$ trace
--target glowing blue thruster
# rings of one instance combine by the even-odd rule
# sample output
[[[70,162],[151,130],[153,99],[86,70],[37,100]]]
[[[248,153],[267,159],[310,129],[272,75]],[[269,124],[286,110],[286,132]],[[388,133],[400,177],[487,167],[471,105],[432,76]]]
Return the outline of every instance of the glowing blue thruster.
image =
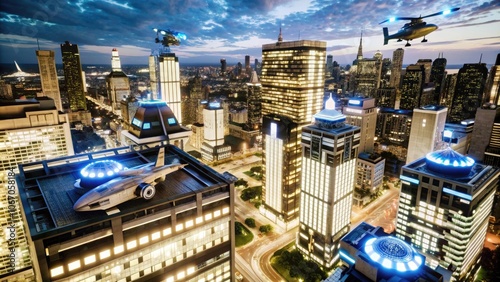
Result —
[[[445,130],[443,133],[443,137],[448,138],[452,138],[453,134],[454,133],[450,130]]]
[[[443,10],[443,15],[446,15],[451,13],[451,10],[445,10],[444,12]]]
[[[98,160],[100,161],[93,162],[85,166],[80,172],[83,178],[98,178],[111,177],[125,168],[119,163],[113,160]]]
[[[393,22],[397,19],[395,17],[391,17],[389,20],[389,22]]]
[[[176,38],[183,40],[186,40],[187,38],[186,34],[179,32],[178,32],[175,34]]]

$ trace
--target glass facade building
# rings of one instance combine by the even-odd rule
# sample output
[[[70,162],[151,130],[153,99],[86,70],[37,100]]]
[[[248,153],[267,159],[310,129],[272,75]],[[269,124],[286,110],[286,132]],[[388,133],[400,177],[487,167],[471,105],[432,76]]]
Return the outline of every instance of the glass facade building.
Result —
[[[78,47],[78,45],[69,43],[67,40],[65,44],[61,44],[62,60],[66,86],[67,94],[69,101],[71,111],[87,110],[86,103],[85,92],[85,88],[83,74]]]

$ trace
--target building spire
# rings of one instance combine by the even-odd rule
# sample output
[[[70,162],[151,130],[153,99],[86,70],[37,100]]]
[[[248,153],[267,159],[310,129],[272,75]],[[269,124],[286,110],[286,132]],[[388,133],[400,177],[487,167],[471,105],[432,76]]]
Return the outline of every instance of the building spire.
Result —
[[[283,40],[281,27],[280,25],[280,30],[278,38],[278,42],[282,42]]]
[[[483,56],[482,52],[480,56],[479,64],[481,64],[482,58],[482,54]]]
[[[357,58],[358,60],[363,59],[362,50],[362,36],[363,32],[361,32],[360,42],[358,50]]]

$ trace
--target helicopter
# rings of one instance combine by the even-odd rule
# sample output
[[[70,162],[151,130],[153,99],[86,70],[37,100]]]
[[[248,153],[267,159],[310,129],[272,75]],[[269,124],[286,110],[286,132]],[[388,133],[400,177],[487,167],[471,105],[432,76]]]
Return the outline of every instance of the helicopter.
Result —
[[[431,17],[439,15],[446,15],[459,10],[461,8],[455,8],[447,10],[424,16],[414,17],[394,17],[383,21],[378,24],[382,24],[388,22],[393,22],[397,20],[410,20],[410,22],[405,24],[397,33],[390,35],[389,34],[387,26],[383,28],[384,40],[384,45],[388,44],[388,41],[392,39],[398,39],[397,42],[404,40],[408,41],[405,46],[406,47],[412,46],[409,41],[423,36],[425,38],[420,42],[427,42],[426,35],[436,30],[438,26],[434,24],[428,24],[422,20],[425,18]]]
[[[180,45],[181,40],[186,40],[187,38],[186,34],[182,33],[183,32],[178,32],[167,29],[168,30],[163,30],[155,28],[153,28],[153,31],[157,33],[157,37],[155,38],[155,42],[158,43],[162,43],[163,46],[168,47],[171,45],[178,46]],[[160,40],[159,36],[160,34],[163,38]]]

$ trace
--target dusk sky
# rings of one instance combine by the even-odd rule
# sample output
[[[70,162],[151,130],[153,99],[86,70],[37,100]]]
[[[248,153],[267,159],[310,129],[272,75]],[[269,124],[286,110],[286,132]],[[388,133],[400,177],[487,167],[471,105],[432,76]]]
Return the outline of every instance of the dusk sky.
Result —
[[[363,31],[363,57],[372,57],[377,50],[381,51],[384,57],[392,58],[392,52],[398,48],[405,48],[404,64],[415,63],[419,58],[434,59],[442,52],[450,64],[477,63],[482,53],[482,62],[493,64],[500,49],[500,1],[462,0],[431,1],[351,0],[193,0],[177,1],[153,0],[106,0],[102,1],[82,0],[69,1],[49,0],[1,0],[0,5],[0,63],[36,63],[37,38],[41,49],[56,51],[56,62],[61,63],[60,44],[69,41],[79,46],[82,64],[110,64],[111,50],[117,47],[123,64],[147,64],[151,50],[156,49],[161,45],[153,43],[156,35],[152,28],[168,29],[184,32],[188,38],[179,45],[171,48],[179,58],[180,64],[219,64],[220,58],[226,58],[229,65],[244,61],[245,54],[261,60],[262,45],[276,42],[281,25],[284,41],[306,40],[321,40],[327,42],[327,53],[341,64],[351,64],[356,56],[361,31]],[[398,21],[381,25],[378,23],[393,16],[406,17],[415,17],[426,15],[460,6],[460,11],[447,15],[427,18],[425,22],[437,24],[440,28],[427,36],[428,43],[421,43],[421,38],[413,40],[411,47],[404,47],[405,42],[389,41],[389,45],[383,45],[382,27],[387,26],[390,34],[394,33],[407,22]]]

